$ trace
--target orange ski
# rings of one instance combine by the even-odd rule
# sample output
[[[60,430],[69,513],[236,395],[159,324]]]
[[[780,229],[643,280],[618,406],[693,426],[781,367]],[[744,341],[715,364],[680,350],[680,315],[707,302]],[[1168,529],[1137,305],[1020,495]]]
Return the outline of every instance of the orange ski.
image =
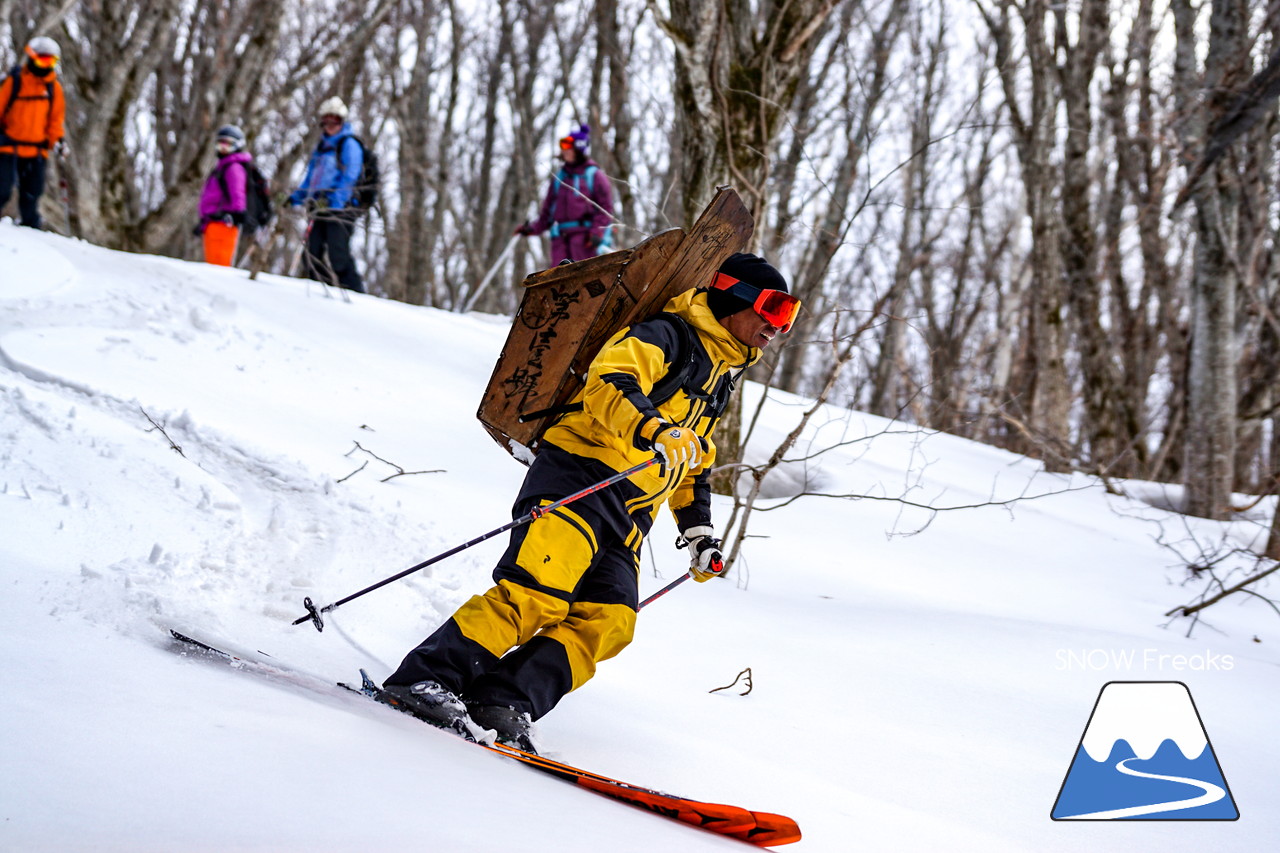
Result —
[[[735,806],[691,800],[598,774],[558,761],[501,744],[477,745],[536,769],[564,779],[593,792],[635,805],[659,815],[761,847],[781,845],[799,841],[802,835],[795,821],[782,815],[753,811]],[[327,693],[340,687],[404,711],[400,703],[388,696],[362,671],[363,683],[360,688],[343,684],[337,685],[290,667],[258,652],[236,651],[215,647],[176,631],[170,631],[178,650],[196,651],[245,671],[255,672],[292,687],[300,686]],[[467,733],[442,729],[469,738]]]
[[[737,838],[757,846],[774,846],[800,841],[801,833],[795,821],[785,816],[749,810],[734,806],[691,800],[618,780],[502,744],[480,745],[601,794],[625,801],[665,816],[725,835]]]
[[[795,821],[782,815],[748,810],[735,806],[691,800],[587,771],[565,763],[503,744],[486,744],[477,742],[478,746],[511,758],[526,765],[574,783],[591,791],[638,806],[654,813],[762,847],[792,843],[801,840],[801,833]],[[398,701],[387,695],[361,670],[363,684],[358,692],[409,714]],[[452,729],[441,729],[456,734]]]

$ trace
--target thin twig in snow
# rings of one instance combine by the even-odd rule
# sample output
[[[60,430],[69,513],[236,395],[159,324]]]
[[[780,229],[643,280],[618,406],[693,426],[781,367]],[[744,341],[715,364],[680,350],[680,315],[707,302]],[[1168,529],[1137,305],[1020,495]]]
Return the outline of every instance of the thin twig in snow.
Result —
[[[141,407],[139,408],[153,428],[145,432],[159,431],[169,443],[170,448],[185,458],[186,458],[184,453],[180,446],[178,446],[166,432],[164,426],[158,423]]]
[[[446,469],[435,469],[416,471],[407,471],[402,467],[381,457],[364,447],[358,442],[353,442],[355,447],[344,456],[349,457],[358,450],[367,454],[373,458],[395,469],[397,472],[384,478],[379,482],[386,482],[396,477],[417,474],[443,473]],[[367,460],[362,466],[337,482],[342,482],[365,468],[368,464]]]

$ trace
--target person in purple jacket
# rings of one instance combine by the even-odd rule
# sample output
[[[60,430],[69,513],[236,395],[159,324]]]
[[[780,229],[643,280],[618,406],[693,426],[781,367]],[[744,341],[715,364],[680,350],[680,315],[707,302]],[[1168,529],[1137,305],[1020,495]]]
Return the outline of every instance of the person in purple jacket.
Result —
[[[193,233],[203,237],[204,253],[206,263],[228,266],[232,266],[241,229],[244,225],[247,202],[248,168],[252,158],[245,149],[245,137],[240,128],[234,125],[225,125],[216,132],[215,143],[219,160],[206,181],[199,203],[200,220]]]
[[[552,266],[568,261],[582,260],[607,252],[612,243],[613,199],[611,184],[596,162],[589,158],[590,126],[584,124],[559,141],[563,166],[552,179],[537,218],[518,227],[514,233],[527,236],[548,232],[551,239],[550,261]]]

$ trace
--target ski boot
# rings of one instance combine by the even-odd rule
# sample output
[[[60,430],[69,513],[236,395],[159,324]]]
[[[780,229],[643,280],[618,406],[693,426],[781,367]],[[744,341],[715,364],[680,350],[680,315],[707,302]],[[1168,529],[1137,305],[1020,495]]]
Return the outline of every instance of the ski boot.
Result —
[[[475,740],[470,728],[467,707],[458,696],[437,682],[428,680],[409,685],[385,685],[381,690],[383,701],[432,725],[457,733],[470,740]]]
[[[472,721],[483,728],[493,730],[496,734],[497,742],[534,755],[538,754],[532,736],[532,723],[530,715],[525,712],[519,712],[510,707],[491,705],[472,705],[468,709]]]

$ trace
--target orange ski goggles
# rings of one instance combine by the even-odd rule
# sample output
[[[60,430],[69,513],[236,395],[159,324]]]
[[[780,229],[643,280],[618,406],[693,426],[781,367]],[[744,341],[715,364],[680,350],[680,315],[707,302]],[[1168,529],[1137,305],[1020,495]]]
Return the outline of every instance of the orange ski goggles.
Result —
[[[723,273],[717,272],[711,289],[728,291],[736,297],[751,304],[752,308],[760,317],[779,329],[781,334],[788,332],[799,313],[801,302],[798,298],[781,290],[757,288]]]
[[[57,55],[51,54],[36,53],[28,47],[25,51],[35,65],[41,68],[53,68],[58,64],[59,58]]]
[[[572,137],[565,137],[560,140],[559,144],[561,150],[572,150],[575,148],[576,140]]]

